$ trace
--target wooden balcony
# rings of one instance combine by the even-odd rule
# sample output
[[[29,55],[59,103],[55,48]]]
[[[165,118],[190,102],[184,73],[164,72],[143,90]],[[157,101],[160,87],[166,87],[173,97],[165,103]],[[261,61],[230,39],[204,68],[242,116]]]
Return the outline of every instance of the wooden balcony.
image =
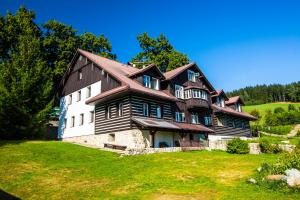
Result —
[[[193,98],[185,100],[187,109],[194,110],[208,109],[210,107],[209,102],[209,101],[202,99],[196,98]]]

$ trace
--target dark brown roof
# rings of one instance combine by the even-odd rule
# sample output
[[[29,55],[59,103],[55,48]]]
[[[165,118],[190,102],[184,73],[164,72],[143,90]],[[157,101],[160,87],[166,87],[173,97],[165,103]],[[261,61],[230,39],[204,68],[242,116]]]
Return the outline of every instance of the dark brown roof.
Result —
[[[80,49],[77,49],[79,53],[86,57],[100,67],[109,74],[111,75],[119,81],[121,82],[121,86],[125,86],[124,85],[129,87],[128,89],[136,92],[140,92],[140,93],[153,96],[164,99],[175,101],[178,100],[173,96],[169,95],[161,91],[148,88],[145,87],[133,80],[128,77],[127,76],[138,71],[138,69],[129,66],[118,62],[113,60],[108,59],[91,53]],[[90,100],[90,99],[85,103],[89,103],[100,100],[102,98],[108,95],[112,95],[112,93],[106,92],[102,93],[104,94],[100,94]],[[118,90],[125,89],[123,88],[119,88]]]
[[[165,77],[157,67],[155,64],[150,64],[152,65],[149,65],[143,68],[138,70],[138,71],[135,72],[130,74],[128,77],[132,77],[143,73],[147,71],[148,70],[152,69],[153,68],[159,73],[163,80],[164,78],[165,80]]]
[[[152,128],[172,129],[177,130],[187,131],[200,132],[204,132],[213,133],[214,131],[202,125],[198,124],[179,123],[175,122],[170,122],[160,119],[151,118],[137,117],[132,117],[131,119],[138,124],[145,127]]]
[[[239,102],[243,105],[244,105],[244,103],[240,97],[241,96],[233,96],[235,97],[230,97],[228,101],[225,101],[225,104],[228,105],[229,105]]]
[[[250,120],[257,120],[257,118],[247,113],[243,112],[239,112],[229,107],[221,107],[213,104],[211,105],[214,111],[215,112],[219,112],[235,116],[249,119]]]
[[[229,100],[226,94],[223,89],[218,89],[220,90],[216,90],[216,91],[212,96],[212,97],[216,97],[222,94],[225,98],[225,100]]]
[[[215,91],[214,87],[212,85],[208,80],[200,69],[196,64],[197,63],[191,63],[187,64],[183,66],[167,72],[163,74],[167,78],[164,80],[170,80],[174,78],[181,73],[190,68],[194,66],[196,67],[199,72],[199,73],[204,80],[212,91]]]

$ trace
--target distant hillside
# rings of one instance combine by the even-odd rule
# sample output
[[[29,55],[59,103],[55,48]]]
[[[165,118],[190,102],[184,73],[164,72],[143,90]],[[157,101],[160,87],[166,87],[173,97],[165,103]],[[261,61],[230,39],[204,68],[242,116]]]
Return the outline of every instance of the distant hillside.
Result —
[[[264,85],[251,86],[232,91],[227,93],[229,97],[233,96],[240,95],[244,101],[246,105],[253,105],[269,103],[276,102],[300,102],[300,81],[285,85],[278,84]]]
[[[285,110],[288,110],[288,105],[291,104],[295,106],[296,108],[300,108],[300,103],[281,102],[280,102],[276,103],[271,103],[258,105],[254,105],[244,106],[243,109],[246,112],[250,113],[252,110],[257,109],[260,113],[262,117],[261,123],[265,122],[264,121],[264,117],[267,110],[271,110],[273,112],[275,108],[280,107],[281,107]]]

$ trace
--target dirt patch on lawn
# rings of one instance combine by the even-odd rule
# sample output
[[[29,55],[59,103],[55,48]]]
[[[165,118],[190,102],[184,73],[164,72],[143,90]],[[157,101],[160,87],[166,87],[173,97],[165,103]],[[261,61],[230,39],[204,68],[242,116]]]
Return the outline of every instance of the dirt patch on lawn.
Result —
[[[218,193],[217,195],[217,191],[213,190],[206,190],[202,192],[198,192],[194,194],[181,194],[177,193],[155,194],[149,197],[148,197],[144,199],[159,200],[210,200],[217,199]]]

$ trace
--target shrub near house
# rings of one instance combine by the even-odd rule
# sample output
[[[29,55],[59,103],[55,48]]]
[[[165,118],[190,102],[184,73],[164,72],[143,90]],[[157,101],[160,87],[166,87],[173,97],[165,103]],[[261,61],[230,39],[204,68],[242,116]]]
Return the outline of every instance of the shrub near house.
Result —
[[[236,138],[228,142],[227,147],[227,152],[231,153],[240,154],[248,154],[250,150],[247,142],[242,140],[238,138]]]

